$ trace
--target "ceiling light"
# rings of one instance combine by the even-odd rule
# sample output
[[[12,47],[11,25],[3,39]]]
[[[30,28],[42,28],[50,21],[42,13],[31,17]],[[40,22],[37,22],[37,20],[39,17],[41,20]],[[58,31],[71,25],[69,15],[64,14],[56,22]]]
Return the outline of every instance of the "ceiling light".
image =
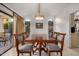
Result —
[[[45,18],[42,16],[36,16],[35,19],[38,20],[43,20]]]
[[[40,2],[38,5],[38,15],[36,16],[35,17],[36,20],[43,20],[44,18],[44,16],[40,15]]]
[[[13,18],[11,18],[11,22],[13,22]]]
[[[26,19],[25,21],[32,21],[30,19]]]

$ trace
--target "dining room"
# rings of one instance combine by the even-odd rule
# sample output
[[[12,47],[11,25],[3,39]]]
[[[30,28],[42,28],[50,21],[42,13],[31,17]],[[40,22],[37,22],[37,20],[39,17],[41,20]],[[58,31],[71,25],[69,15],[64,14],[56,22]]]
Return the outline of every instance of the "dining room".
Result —
[[[69,16],[70,16],[71,13],[77,10],[77,8],[76,8],[79,4],[69,3],[70,4],[66,3],[18,3],[20,4],[16,3],[0,3],[1,6],[3,6],[1,10],[1,11],[5,11],[6,12],[4,8],[6,8],[11,11],[6,13],[8,13],[8,15],[12,15],[13,20],[12,35],[12,47],[6,52],[1,55],[4,56],[74,56],[79,55],[79,51],[78,50],[79,48],[71,48],[71,29],[70,20],[71,20]],[[65,7],[67,8],[64,8]],[[66,11],[63,11],[64,10]]]

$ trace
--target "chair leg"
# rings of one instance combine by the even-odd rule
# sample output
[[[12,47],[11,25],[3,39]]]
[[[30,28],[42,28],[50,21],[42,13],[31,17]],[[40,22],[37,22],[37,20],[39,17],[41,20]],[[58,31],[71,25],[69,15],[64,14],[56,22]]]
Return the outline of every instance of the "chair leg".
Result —
[[[10,42],[11,44],[11,40],[10,38]]]
[[[34,50],[32,50],[32,51],[34,55]]]
[[[47,53],[49,53],[48,48],[47,49]]]
[[[5,40],[4,45],[5,47],[6,42]]]
[[[62,50],[60,53],[60,56],[62,56]]]
[[[58,56],[58,51],[57,54]]]
[[[50,55],[48,56],[51,56],[51,52],[47,53]]]
[[[32,47],[32,51],[34,55],[34,49]]]
[[[30,51],[30,55],[31,57],[31,53]]]
[[[19,56],[19,52],[17,52],[17,56]]]

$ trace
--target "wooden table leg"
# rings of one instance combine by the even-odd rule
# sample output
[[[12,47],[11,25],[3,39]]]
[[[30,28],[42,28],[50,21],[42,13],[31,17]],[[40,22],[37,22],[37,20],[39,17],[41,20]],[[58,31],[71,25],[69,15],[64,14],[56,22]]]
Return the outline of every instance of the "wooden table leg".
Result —
[[[41,57],[41,41],[39,44],[39,54]]]
[[[35,42],[34,45],[35,50],[33,50],[33,55],[34,53],[35,52],[38,50],[39,50],[38,45],[39,45],[38,42]],[[35,44],[36,44],[36,45],[35,46]]]

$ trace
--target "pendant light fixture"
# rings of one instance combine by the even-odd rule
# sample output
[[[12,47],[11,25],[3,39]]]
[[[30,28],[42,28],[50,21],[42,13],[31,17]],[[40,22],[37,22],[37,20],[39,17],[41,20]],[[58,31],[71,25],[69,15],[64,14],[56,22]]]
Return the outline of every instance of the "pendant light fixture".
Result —
[[[44,18],[44,16],[40,15],[40,2],[38,5],[38,15],[36,16],[35,17],[36,20],[43,20]]]

